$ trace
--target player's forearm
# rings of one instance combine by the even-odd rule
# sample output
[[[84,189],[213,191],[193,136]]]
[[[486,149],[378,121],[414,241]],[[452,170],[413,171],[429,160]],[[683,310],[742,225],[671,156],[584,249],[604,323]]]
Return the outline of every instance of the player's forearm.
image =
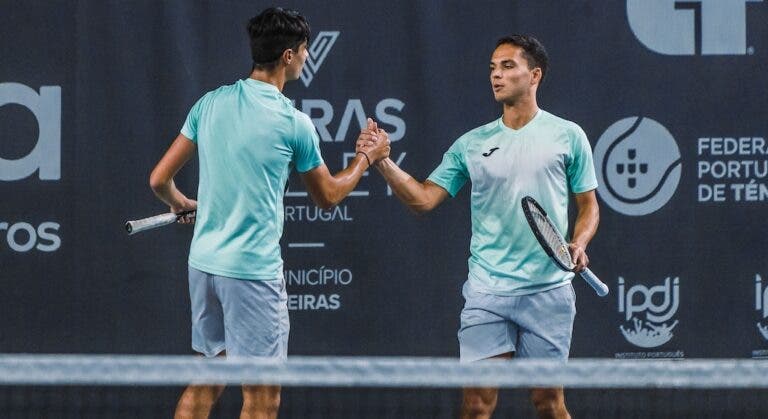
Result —
[[[579,207],[574,227],[573,237],[571,242],[585,249],[596,233],[599,222],[599,209],[596,202],[587,204]]]
[[[322,207],[331,207],[336,205],[342,201],[357,185],[364,173],[369,168],[367,158],[362,154],[357,154],[347,167],[339,172],[332,176],[332,181],[327,189]]]
[[[157,179],[154,177],[150,177],[150,186],[156,196],[162,201],[170,207],[183,207],[188,198],[176,188],[173,179],[167,180]]]
[[[389,185],[394,193],[402,203],[406,205],[411,211],[418,213],[423,213],[432,210],[436,205],[430,197],[423,184],[401,169],[389,157],[379,162],[376,167]]]

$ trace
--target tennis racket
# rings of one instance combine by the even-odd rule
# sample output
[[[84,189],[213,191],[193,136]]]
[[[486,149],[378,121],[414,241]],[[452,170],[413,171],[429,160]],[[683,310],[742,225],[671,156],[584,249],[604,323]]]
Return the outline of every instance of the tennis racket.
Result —
[[[167,213],[141,219],[137,220],[127,221],[124,225],[128,235],[132,235],[147,230],[156,228],[175,223],[182,217],[189,215],[194,216],[195,212],[194,210],[190,210],[177,213]]]
[[[526,196],[521,201],[522,208],[528,223],[534,235],[546,253],[552,258],[559,268],[565,271],[572,271],[575,266],[570,255],[568,244],[547,215],[543,208],[530,196]],[[603,297],[607,295],[610,290],[590,269],[586,268],[579,273],[586,282],[594,289],[598,296]]]

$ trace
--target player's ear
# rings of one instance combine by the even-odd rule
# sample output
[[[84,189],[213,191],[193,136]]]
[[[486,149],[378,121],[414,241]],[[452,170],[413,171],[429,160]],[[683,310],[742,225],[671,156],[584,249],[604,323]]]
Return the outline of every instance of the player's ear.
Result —
[[[286,64],[290,64],[292,60],[293,60],[296,53],[290,47],[283,52],[282,57],[284,63]]]
[[[540,83],[542,79],[542,71],[540,67],[536,67],[530,71],[532,71],[532,78],[531,83],[532,85],[536,84],[540,84]]]

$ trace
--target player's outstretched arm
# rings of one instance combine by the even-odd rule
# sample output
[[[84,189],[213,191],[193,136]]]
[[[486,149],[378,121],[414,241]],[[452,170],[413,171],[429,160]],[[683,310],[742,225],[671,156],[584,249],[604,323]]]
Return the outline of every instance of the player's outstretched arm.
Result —
[[[447,191],[440,186],[428,180],[424,182],[419,182],[409,174],[398,167],[396,163],[389,158],[386,158],[375,165],[400,201],[408,207],[411,211],[421,214],[432,210],[445,200],[449,195]]]
[[[569,245],[573,261],[576,265],[574,271],[579,272],[587,266],[589,261],[586,251],[587,246],[595,234],[599,223],[599,209],[596,197],[595,190],[574,194],[575,201],[577,209],[577,215],[574,227],[574,232],[573,237]]]
[[[364,142],[370,145],[364,151],[360,150],[347,167],[336,174],[331,175],[326,165],[323,164],[313,169],[301,174],[302,179],[310,196],[317,206],[326,209],[335,206],[340,202],[354,189],[369,166],[389,156],[390,142],[386,135],[381,136],[376,133],[378,130],[375,123],[369,118],[367,129],[361,132],[358,142]]]

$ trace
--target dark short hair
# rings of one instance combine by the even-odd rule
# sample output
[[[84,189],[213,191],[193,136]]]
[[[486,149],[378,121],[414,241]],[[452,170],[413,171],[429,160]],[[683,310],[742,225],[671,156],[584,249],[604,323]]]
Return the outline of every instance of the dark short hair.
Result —
[[[307,20],[296,11],[277,7],[272,7],[264,10],[257,16],[250,19],[247,26],[254,68],[263,69],[273,69],[281,55],[286,49],[296,50],[302,42],[309,41],[310,37],[310,28]]]
[[[548,55],[542,43],[532,36],[526,35],[517,35],[517,34],[500,38],[497,42],[496,46],[497,48],[504,44],[510,44],[520,47],[523,51],[523,55],[527,61],[530,69],[538,67],[542,69],[542,83],[548,71]]]

